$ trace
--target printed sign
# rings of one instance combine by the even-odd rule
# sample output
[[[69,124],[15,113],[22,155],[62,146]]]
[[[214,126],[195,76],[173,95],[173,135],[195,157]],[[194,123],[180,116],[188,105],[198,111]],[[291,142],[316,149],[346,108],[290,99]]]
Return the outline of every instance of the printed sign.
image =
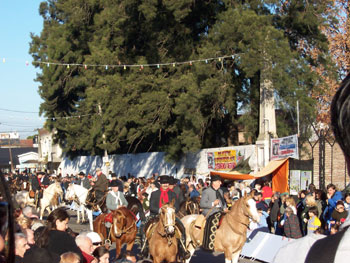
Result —
[[[285,158],[290,157],[298,159],[299,158],[298,149],[298,139],[297,135],[294,135],[290,136],[281,138],[277,138],[271,139],[271,160],[273,160]]]
[[[208,163],[208,168],[218,170],[227,171],[231,170],[235,168],[237,164],[244,156],[240,151],[234,150],[226,150],[224,151],[209,152],[207,153]]]

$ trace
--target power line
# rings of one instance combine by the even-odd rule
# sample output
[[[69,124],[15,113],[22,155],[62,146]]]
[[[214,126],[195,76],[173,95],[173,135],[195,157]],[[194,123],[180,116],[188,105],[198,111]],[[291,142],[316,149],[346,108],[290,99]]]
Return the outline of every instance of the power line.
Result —
[[[24,111],[14,110],[8,109],[0,108],[0,111],[14,112],[19,113],[28,113],[35,114],[39,114],[39,112]]]

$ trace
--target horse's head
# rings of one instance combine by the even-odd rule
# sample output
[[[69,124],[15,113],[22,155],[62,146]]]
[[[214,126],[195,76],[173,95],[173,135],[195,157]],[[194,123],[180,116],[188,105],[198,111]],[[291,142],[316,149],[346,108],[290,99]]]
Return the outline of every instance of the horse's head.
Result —
[[[170,235],[174,234],[175,230],[175,213],[174,202],[175,200],[173,199],[171,203],[163,204],[160,210],[160,220],[162,223],[164,227],[166,234]]]
[[[122,210],[120,209],[116,209],[118,210],[113,211],[113,229],[114,235],[118,238],[122,236],[123,232],[125,229],[127,223],[127,219]]]
[[[198,203],[196,199],[190,199],[186,201],[186,210],[187,214],[200,214],[200,210],[199,201]]]
[[[68,188],[66,189],[65,198],[65,199],[70,201],[74,200],[75,194],[74,188],[73,184],[69,184]]]
[[[253,196],[249,194],[250,195],[246,195],[243,197],[245,212],[249,218],[250,218],[255,222],[259,222],[260,220],[260,216],[257,210],[256,206],[256,202],[253,197]]]

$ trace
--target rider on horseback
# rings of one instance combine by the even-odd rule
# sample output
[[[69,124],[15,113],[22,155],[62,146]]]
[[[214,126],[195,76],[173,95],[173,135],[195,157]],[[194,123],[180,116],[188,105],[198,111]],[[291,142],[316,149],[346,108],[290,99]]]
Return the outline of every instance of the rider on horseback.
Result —
[[[46,174],[43,172],[37,172],[37,175],[32,178],[31,186],[33,191],[35,192],[35,207],[37,208],[39,204],[39,200],[41,199],[43,194],[43,190],[44,186],[42,184],[42,177]]]
[[[92,182],[93,188],[95,191],[96,198],[97,202],[97,204],[100,204],[105,195],[105,194],[108,190],[109,181],[108,180],[106,176],[106,175],[103,174],[101,169],[97,167],[96,172],[97,176],[97,180],[94,182]]]
[[[143,239],[146,244],[144,244],[141,252],[146,256],[148,255],[148,241],[146,235],[146,233],[159,219],[158,215],[162,204],[170,203],[173,200],[175,200],[175,207],[176,213],[179,209],[179,203],[177,197],[175,193],[169,189],[169,183],[172,183],[172,179],[168,176],[164,175],[159,177],[160,188],[156,191],[152,192],[150,199],[150,216],[149,220],[145,224],[143,233],[144,235]],[[180,256],[186,259],[190,255],[186,249],[185,244],[186,237],[185,233],[185,229],[183,225],[180,220],[176,217],[176,235],[181,237],[178,243],[179,245]]]
[[[108,213],[111,213],[111,211],[115,210],[122,206],[128,207],[128,203],[124,196],[124,194],[120,191],[119,190],[119,185],[116,180],[112,180],[110,184],[111,189],[108,193],[106,200],[106,206],[108,210]],[[105,219],[105,223],[107,235],[107,239],[109,239],[110,233],[110,229],[112,225],[112,215],[108,216],[108,214]]]

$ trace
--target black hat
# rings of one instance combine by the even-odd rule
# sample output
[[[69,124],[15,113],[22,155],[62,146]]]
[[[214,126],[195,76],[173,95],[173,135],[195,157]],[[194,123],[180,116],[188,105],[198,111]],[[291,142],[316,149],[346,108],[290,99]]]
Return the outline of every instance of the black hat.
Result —
[[[169,184],[174,185],[178,184],[177,183],[177,179],[173,177],[169,177]]]
[[[221,182],[221,177],[218,175],[212,175],[211,178],[211,182],[217,181],[220,180]]]
[[[37,175],[45,175],[45,172],[38,172]]]
[[[159,177],[159,183],[162,184],[168,184],[172,181],[170,181],[170,177],[166,175],[163,175]]]
[[[119,185],[117,181],[118,180],[111,180],[110,184],[108,185],[111,187],[119,187]]]
[[[78,175],[81,176],[79,175],[85,176],[84,172],[81,171]]]

